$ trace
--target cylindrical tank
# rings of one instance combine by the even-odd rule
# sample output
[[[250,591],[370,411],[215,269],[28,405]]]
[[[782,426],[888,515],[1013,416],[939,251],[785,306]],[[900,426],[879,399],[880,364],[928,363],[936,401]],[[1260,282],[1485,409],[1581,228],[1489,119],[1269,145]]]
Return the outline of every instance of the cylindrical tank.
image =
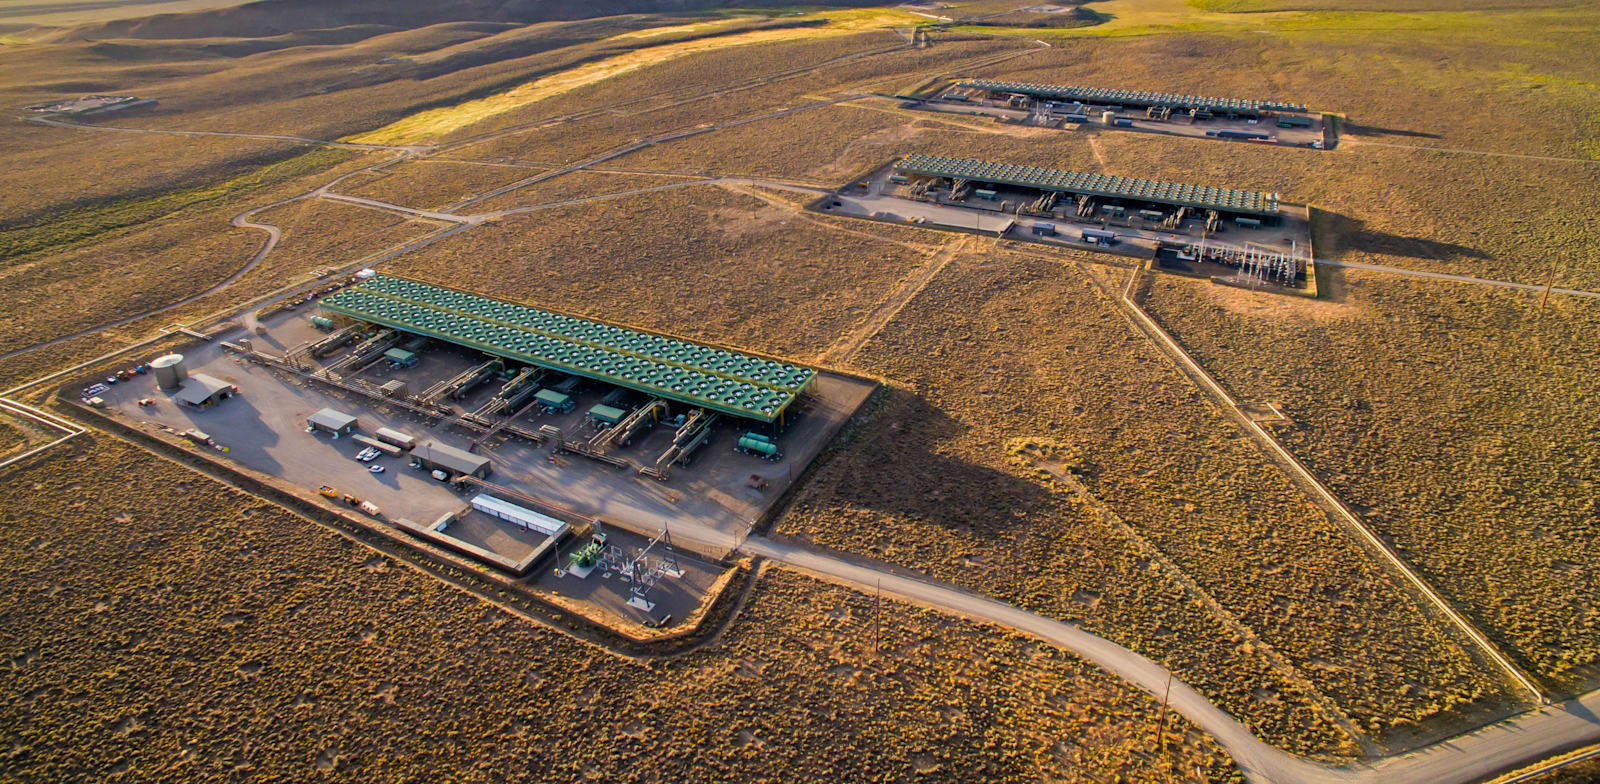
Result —
[[[1116,118],[1115,111],[1104,111],[1102,114],[1102,122],[1107,125],[1112,125]]]
[[[187,377],[184,357],[180,354],[174,353],[159,357],[151,362],[151,367],[154,373],[158,387],[162,390],[171,391],[179,388],[181,384]]]
[[[745,450],[767,456],[772,456],[778,451],[773,444],[750,438],[746,436],[739,439],[738,446]]]

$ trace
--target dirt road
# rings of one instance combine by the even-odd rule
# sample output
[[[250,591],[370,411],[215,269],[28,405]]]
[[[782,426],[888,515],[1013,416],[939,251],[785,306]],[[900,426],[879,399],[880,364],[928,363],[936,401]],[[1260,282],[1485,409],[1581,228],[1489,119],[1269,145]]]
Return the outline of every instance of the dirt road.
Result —
[[[1181,681],[1173,678],[1169,705],[1223,744],[1249,781],[1277,784],[1469,784],[1600,739],[1600,691],[1531,712],[1407,754],[1344,767],[1329,766],[1302,759],[1261,742],[1245,727]],[[832,582],[867,591],[877,590],[906,602],[1025,633],[1071,651],[1121,677],[1150,694],[1162,695],[1171,673],[1141,655],[1078,628],[989,598],[882,567],[860,564],[783,542],[752,536],[740,549]]]

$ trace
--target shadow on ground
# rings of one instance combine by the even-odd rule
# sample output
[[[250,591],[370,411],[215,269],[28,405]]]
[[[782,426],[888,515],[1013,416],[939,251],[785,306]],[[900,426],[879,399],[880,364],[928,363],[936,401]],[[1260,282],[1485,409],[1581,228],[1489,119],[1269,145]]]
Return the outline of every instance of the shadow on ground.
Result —
[[[1489,257],[1482,250],[1459,244],[1404,236],[1368,229],[1364,220],[1318,209],[1316,227],[1319,256],[1330,256],[1340,251],[1349,251],[1445,261],[1457,258],[1483,259]]]
[[[954,452],[970,428],[924,398],[904,389],[886,389],[887,399],[871,423],[821,469],[798,504],[816,509],[850,509],[874,511],[897,519],[980,535],[997,536],[1016,526],[1023,525],[1038,512],[1058,502],[1044,485],[986,465],[971,462]]]
[[[1343,122],[1342,127],[1344,132],[1354,135],[1377,137],[1395,137],[1435,139],[1442,138],[1439,134],[1401,129],[1386,128],[1347,122]]]

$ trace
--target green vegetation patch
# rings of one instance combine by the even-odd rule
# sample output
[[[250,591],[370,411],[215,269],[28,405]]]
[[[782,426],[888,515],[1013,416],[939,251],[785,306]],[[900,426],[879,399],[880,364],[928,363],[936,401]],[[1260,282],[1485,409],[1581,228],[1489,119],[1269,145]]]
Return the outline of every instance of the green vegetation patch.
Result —
[[[32,220],[25,224],[0,230],[0,265],[6,265],[50,251],[56,251],[108,233],[150,221],[190,207],[257,190],[289,179],[333,167],[357,154],[337,149],[318,149],[269,164],[249,172],[206,185],[63,209]]]

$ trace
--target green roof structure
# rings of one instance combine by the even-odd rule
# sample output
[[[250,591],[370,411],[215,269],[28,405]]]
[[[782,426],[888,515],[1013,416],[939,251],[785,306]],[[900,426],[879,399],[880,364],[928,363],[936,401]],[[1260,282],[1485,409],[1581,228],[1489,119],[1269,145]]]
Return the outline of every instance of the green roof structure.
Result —
[[[979,79],[957,81],[956,86],[993,92],[1002,92],[1026,95],[1038,98],[1131,106],[1156,106],[1189,109],[1203,109],[1250,113],[1269,111],[1307,112],[1307,107],[1297,104],[1267,100],[1235,99],[1101,88],[1069,86]]]
[[[769,422],[775,421],[816,376],[814,369],[547,311],[394,276],[378,275],[323,298],[320,304],[326,310],[360,320],[469,347],[499,357],[593,379],[726,414]]]
[[[1173,183],[1141,179],[919,154],[911,154],[894,165],[899,173],[1001,184],[1113,198],[1120,198],[1198,208],[1259,215],[1275,215],[1279,213],[1278,194]]]

